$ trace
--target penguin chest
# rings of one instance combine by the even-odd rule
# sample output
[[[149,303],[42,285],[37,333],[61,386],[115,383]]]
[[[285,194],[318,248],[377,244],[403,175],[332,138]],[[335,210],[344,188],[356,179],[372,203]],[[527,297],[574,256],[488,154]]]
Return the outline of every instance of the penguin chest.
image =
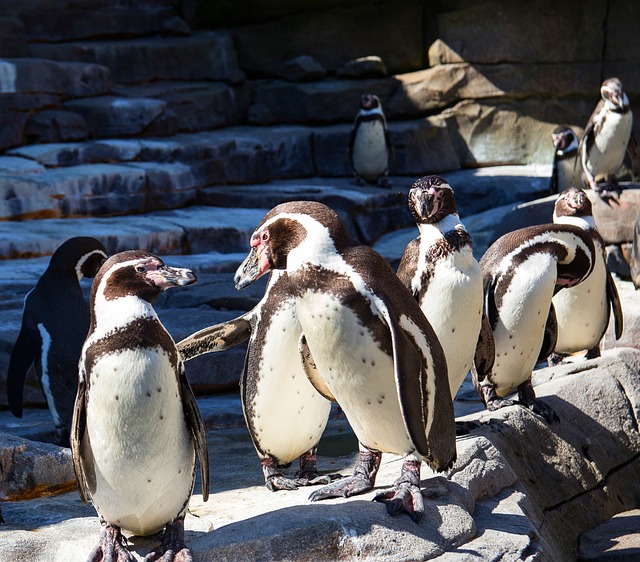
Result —
[[[498,311],[497,322],[493,331],[495,343],[495,361],[490,380],[495,384],[498,395],[505,396],[511,392],[519,385],[530,378],[541,348],[557,275],[556,261],[547,253],[535,253],[514,268],[513,273],[510,279],[503,277],[497,283],[494,294]]]
[[[447,363],[451,393],[453,398],[471,367],[481,326],[483,301],[482,278],[479,266],[472,255],[471,248],[467,247],[436,262],[426,292],[420,297],[420,306],[436,333],[445,353]]]
[[[406,431],[398,399],[394,375],[393,353],[390,348],[388,333],[385,342],[373,334],[355,310],[341,303],[338,297],[329,293],[309,291],[299,299],[297,308],[300,321],[315,363],[325,383],[344,411],[355,434],[363,445],[374,450],[399,454],[405,454],[415,450]]]
[[[632,123],[632,112],[620,113],[609,111],[597,135],[594,136],[594,141],[587,159],[587,167],[594,177],[611,173],[615,173],[622,164],[631,133]]]
[[[388,162],[388,154],[384,126],[381,120],[364,121],[358,126],[353,143],[352,152],[352,161],[355,172],[369,181],[375,181],[387,170]]]
[[[94,505],[104,519],[136,534],[148,535],[161,529],[185,509],[193,485],[195,461],[195,450],[185,419],[175,370],[166,353],[161,348],[151,349],[130,349],[100,356],[89,375],[90,384],[86,412],[86,431],[81,447],[81,454]]]
[[[318,393],[309,381],[303,369],[298,350],[298,342],[302,331],[295,312],[295,303],[289,302],[269,318],[267,327],[255,331],[249,344],[248,359],[242,382],[242,396],[245,415],[255,445],[261,459],[270,456],[275,458],[279,464],[287,464],[317,445],[328,420],[331,403]]]
[[[609,304],[606,291],[606,268],[602,253],[602,248],[597,245],[596,258],[593,270],[589,277],[577,286],[563,289],[554,296],[552,301],[555,309],[558,326],[558,337],[555,351],[559,353],[572,353],[590,349],[598,345],[607,327],[609,316]]]

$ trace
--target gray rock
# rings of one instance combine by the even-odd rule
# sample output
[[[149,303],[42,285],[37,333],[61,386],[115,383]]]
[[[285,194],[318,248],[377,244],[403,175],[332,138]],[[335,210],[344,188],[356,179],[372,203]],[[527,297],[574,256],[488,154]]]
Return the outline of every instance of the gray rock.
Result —
[[[347,62],[336,70],[337,77],[343,79],[358,79],[384,77],[388,75],[386,67],[381,57],[373,55],[372,56],[360,57]]]
[[[318,80],[326,76],[327,72],[325,68],[317,61],[312,57],[308,55],[302,55],[285,62],[281,67],[278,73],[280,77],[286,80],[294,82],[302,82]]]
[[[587,193],[592,203],[594,220],[601,235],[607,244],[616,244],[633,241],[635,224],[640,216],[640,188],[635,184],[623,182],[624,190],[619,195],[603,198],[599,196],[592,190],[588,190]]]
[[[163,22],[162,27],[163,32],[167,35],[180,37],[189,36],[192,32],[192,31],[187,22],[182,18],[178,16],[174,16]]]
[[[74,112],[58,110],[46,110],[36,114],[29,119],[25,126],[24,132],[27,137],[37,143],[78,141],[83,140],[89,137],[89,127],[84,117]]]
[[[38,163],[26,158],[15,156],[0,156],[0,175],[7,175],[38,174],[45,172],[44,167]]]
[[[0,57],[7,57],[11,58],[27,56],[27,45],[24,26],[18,17],[4,17],[4,14],[0,19],[0,36],[4,37],[0,45]]]
[[[582,562],[623,562],[632,560],[640,554],[640,534],[638,530],[640,526],[640,510],[634,509],[614,516],[609,520],[583,533],[579,539],[577,554],[577,561]]]

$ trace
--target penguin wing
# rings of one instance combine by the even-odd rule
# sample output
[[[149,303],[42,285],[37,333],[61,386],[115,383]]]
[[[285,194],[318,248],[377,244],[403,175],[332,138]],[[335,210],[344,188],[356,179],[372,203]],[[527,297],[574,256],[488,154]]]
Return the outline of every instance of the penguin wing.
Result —
[[[17,338],[12,351],[9,363],[7,375],[7,398],[12,414],[21,419],[23,411],[23,396],[24,386],[29,369],[40,353],[42,343],[42,339],[36,326],[27,315],[25,305],[25,313],[23,317],[20,333]]]
[[[180,368],[179,381],[181,394],[186,421],[195,444],[196,453],[200,463],[203,501],[208,501],[210,487],[209,480],[209,460],[207,436],[205,426],[198,407],[195,397],[187,379],[184,364],[180,362],[179,370]]]
[[[544,332],[543,340],[540,352],[539,351],[538,361],[542,361],[545,360],[554,352],[557,341],[558,329],[557,318],[554,305],[551,303],[550,308],[545,327]]]
[[[301,334],[298,344],[298,348],[303,368],[307,377],[315,389],[325,398],[333,402],[337,402],[337,401],[324,382],[324,381],[318,370],[307,343],[305,335]]]
[[[79,382],[75,401],[70,434],[70,442],[72,454],[74,472],[82,502],[86,504],[88,496],[87,491],[88,487],[80,450],[86,426],[86,385],[82,365],[81,368],[81,376]]]
[[[552,173],[550,178],[549,189],[549,195],[558,194],[559,190],[558,181],[559,181],[558,174],[558,158],[557,154],[554,154],[552,165]]]
[[[402,255],[397,271],[397,275],[403,285],[409,289],[416,298],[417,296],[411,286],[414,277],[418,267],[419,249],[419,240],[416,238],[409,242]]]
[[[600,100],[589,119],[583,133],[583,135],[579,143],[578,150],[578,154],[582,155],[585,148],[587,153],[590,151],[594,141],[595,135],[598,133],[602,126],[603,120],[597,118],[604,106],[604,101]]]
[[[478,381],[482,381],[491,373],[495,360],[495,343],[490,323],[486,313],[483,312],[481,327],[479,334],[474,357],[474,375]]]
[[[251,325],[250,318],[253,312],[251,311],[240,317],[205,328],[185,338],[176,344],[178,349],[184,362],[206,353],[221,351],[242,343],[251,337]]]
[[[606,290],[608,301],[610,302],[614,317],[615,329],[615,334],[616,340],[620,339],[623,331],[623,315],[621,303],[615,282],[609,270],[607,268],[606,277]]]

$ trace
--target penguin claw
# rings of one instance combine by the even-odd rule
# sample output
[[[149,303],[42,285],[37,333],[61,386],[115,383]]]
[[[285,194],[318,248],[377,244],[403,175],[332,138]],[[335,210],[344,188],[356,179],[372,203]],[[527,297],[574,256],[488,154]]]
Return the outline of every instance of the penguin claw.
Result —
[[[504,407],[512,406],[517,403],[513,400],[509,399],[502,399],[498,398],[487,402],[486,406],[488,411],[495,411]]]
[[[282,490],[295,490],[302,486],[306,486],[306,479],[298,479],[300,478],[292,479],[288,478],[282,475],[274,475],[265,480],[265,485],[270,491],[274,492]]]
[[[87,562],[134,562],[134,558],[130,553],[125,546],[126,539],[122,534],[119,528],[103,522],[98,544],[93,549],[89,555]]]
[[[416,485],[405,482],[400,482],[389,488],[378,493],[372,500],[385,503],[387,511],[390,516],[395,516],[402,512],[406,512],[414,522],[419,523],[424,513],[424,500],[420,488]]]
[[[146,555],[143,562],[193,562],[191,553],[184,543],[184,520],[180,518],[166,525],[162,540],[162,544]]]
[[[310,494],[309,499],[312,502],[335,497],[348,497],[363,493],[373,488],[374,484],[372,480],[361,474],[357,474],[352,476],[346,477],[336,481]]]
[[[560,421],[560,419],[553,409],[548,405],[539,399],[535,399],[530,405],[523,405],[532,411],[535,414],[541,417],[549,424],[555,423]]]

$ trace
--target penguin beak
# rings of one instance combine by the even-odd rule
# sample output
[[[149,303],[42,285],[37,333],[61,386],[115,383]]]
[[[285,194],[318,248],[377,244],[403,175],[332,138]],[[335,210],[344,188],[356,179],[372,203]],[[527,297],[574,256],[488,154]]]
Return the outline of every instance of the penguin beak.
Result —
[[[163,290],[176,286],[183,286],[193,284],[197,282],[197,277],[191,270],[184,268],[175,268],[163,265],[148,273],[147,276],[155,285]]]
[[[238,268],[234,276],[235,289],[240,290],[250,285],[271,269],[271,264],[268,255],[268,245],[260,242],[259,238],[254,234],[251,241],[251,249],[248,255]]]

